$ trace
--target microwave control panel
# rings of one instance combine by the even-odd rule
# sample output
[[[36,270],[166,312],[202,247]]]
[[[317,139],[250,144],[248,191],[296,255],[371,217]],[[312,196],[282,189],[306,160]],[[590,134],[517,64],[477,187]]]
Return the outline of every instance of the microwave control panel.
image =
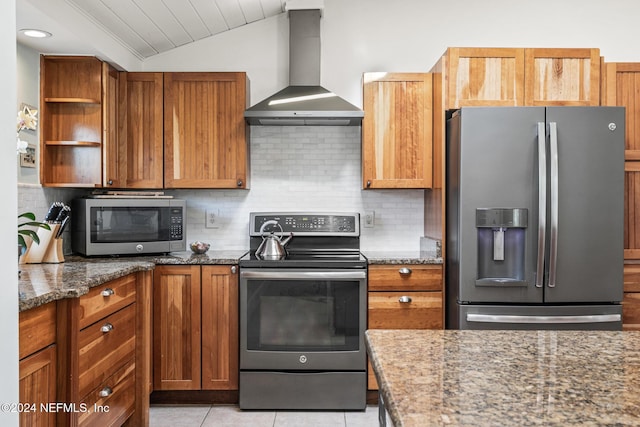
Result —
[[[183,240],[183,213],[181,208],[175,207],[177,208],[171,208],[170,219],[170,236],[171,240]]]

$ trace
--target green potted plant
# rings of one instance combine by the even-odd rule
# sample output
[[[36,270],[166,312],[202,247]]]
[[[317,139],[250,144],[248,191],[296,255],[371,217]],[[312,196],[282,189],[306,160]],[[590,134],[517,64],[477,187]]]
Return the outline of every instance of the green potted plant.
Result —
[[[31,228],[23,228],[26,227],[40,227],[47,230],[51,229],[47,223],[40,222],[35,220],[35,215],[30,212],[25,212],[17,216],[19,220],[22,218],[28,220],[18,224],[18,252],[19,256],[26,250],[27,246],[24,236],[29,236],[38,245],[40,241],[36,231]]]

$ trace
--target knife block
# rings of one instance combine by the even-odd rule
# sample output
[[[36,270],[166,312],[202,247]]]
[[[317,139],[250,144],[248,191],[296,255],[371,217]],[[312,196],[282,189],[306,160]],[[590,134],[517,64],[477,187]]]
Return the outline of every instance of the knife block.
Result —
[[[61,225],[59,224],[50,224],[50,231],[43,228],[38,228],[36,232],[41,243],[37,244],[32,241],[29,243],[27,249],[20,259],[20,263],[30,264],[33,263],[61,263],[65,261],[63,253],[63,239],[54,237],[57,233]]]

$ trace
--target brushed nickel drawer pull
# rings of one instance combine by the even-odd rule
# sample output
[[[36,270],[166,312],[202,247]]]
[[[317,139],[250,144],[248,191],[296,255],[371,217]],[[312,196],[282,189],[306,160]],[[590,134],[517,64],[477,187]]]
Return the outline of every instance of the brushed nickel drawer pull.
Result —
[[[399,302],[402,303],[411,303],[412,301],[411,297],[407,296],[402,296],[399,298]]]
[[[113,391],[110,387],[106,386],[99,392],[99,396],[102,397],[106,397],[110,396],[113,392]]]
[[[114,290],[110,288],[105,288],[101,293],[102,296],[104,297],[108,297],[115,294]]]
[[[106,322],[101,328],[101,332],[106,333],[107,333],[113,330],[114,328],[114,326],[110,323]]]
[[[410,268],[404,267],[399,269],[399,273],[402,275],[408,275],[412,273],[412,270]]]

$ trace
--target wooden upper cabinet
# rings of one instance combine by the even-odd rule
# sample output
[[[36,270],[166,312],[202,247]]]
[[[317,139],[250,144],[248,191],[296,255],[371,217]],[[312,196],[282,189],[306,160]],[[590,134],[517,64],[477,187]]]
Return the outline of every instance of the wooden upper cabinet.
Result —
[[[110,186],[116,188],[163,189],[163,73],[121,72],[119,84],[119,144],[116,165],[118,179],[114,178]]]
[[[466,106],[513,106],[524,105],[524,49],[520,48],[448,48],[446,55],[446,70],[442,70],[447,76],[448,83],[445,109],[454,109]]]
[[[635,161],[640,160],[640,62],[638,63],[602,63],[602,100],[601,104],[607,106],[621,106],[625,107],[625,160],[630,161]]]
[[[363,188],[430,188],[432,184],[432,75],[428,73],[365,73],[363,77],[363,106],[365,114],[362,127]]]
[[[640,63],[602,63],[602,105],[611,106],[625,106],[625,164],[624,251],[625,259],[640,259]]]
[[[540,105],[595,106],[600,105],[600,60],[599,49],[584,49],[528,48],[525,51],[525,105],[535,106]]]
[[[64,187],[102,187],[103,99],[103,63],[98,58],[87,56],[41,56],[40,94],[41,98],[40,107],[40,181],[43,186]]]
[[[164,73],[164,188],[247,188],[247,152],[246,125],[243,115],[247,105],[247,78],[244,72],[232,72],[208,73]]]
[[[446,64],[443,71],[446,75],[445,109],[454,109],[466,106],[543,106],[552,105],[587,106],[600,104],[600,64],[599,49],[515,48],[449,48],[444,56]]]

